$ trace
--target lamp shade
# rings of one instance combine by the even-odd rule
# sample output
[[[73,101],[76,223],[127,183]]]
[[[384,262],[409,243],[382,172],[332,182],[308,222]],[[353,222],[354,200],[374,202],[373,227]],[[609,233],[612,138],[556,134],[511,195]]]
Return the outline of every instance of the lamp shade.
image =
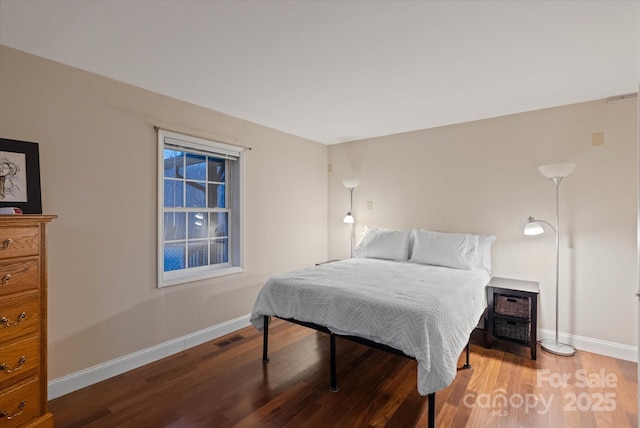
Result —
[[[346,216],[344,217],[343,222],[348,224],[352,224],[355,222],[354,219],[354,218],[351,214],[351,212],[348,212]]]
[[[343,181],[343,185],[348,188],[351,189],[356,188],[359,184],[359,179],[344,179]]]
[[[534,235],[538,235],[544,233],[544,230],[540,224],[535,221],[526,224],[524,230],[524,234],[530,236]]]
[[[559,163],[553,164],[543,165],[538,167],[540,173],[544,176],[551,179],[554,178],[560,178],[565,177],[571,174],[576,167],[576,163]]]

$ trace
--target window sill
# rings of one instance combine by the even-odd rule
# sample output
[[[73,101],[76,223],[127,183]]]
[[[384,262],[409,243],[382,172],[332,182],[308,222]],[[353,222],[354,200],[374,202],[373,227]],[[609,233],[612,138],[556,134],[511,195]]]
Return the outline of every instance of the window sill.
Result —
[[[188,273],[189,274],[170,275],[166,278],[162,278],[158,283],[158,288],[162,288],[170,286],[193,282],[229,275],[240,273],[244,271],[244,269],[240,267],[234,267],[232,266],[218,269]]]

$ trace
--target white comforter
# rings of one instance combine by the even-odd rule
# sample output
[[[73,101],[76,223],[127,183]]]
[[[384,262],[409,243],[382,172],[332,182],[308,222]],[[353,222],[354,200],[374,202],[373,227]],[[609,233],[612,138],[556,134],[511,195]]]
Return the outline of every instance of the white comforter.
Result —
[[[337,334],[358,336],[395,348],[416,359],[418,363],[417,380],[418,393],[425,395],[447,387],[455,378],[458,359],[486,306],[485,286],[491,278],[485,270],[464,270],[402,262],[357,258],[322,265],[271,277],[265,284],[258,295],[251,316],[251,324],[262,330],[264,315],[295,319],[325,326]]]

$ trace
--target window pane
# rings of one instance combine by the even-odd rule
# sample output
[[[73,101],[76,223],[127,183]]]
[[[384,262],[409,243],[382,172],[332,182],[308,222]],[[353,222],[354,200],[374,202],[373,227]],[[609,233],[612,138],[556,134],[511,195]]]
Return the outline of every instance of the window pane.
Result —
[[[228,237],[228,213],[210,213],[210,238],[221,237]]]
[[[182,212],[169,212],[164,214],[164,241],[178,240],[182,240],[186,239],[186,213]]]
[[[208,218],[207,213],[188,213],[188,239],[200,239],[207,238],[208,224]]]
[[[184,191],[183,189],[184,181],[164,179],[164,207],[183,207],[183,201]]]
[[[164,149],[164,177],[183,178],[184,156],[184,152],[168,149]]]
[[[194,180],[206,180],[206,156],[187,153],[186,158],[186,178]]]
[[[205,207],[206,187],[204,182],[200,182],[186,181],[186,207],[198,207],[203,208]]]
[[[185,268],[185,250],[186,242],[180,243],[173,243],[164,245],[164,271],[166,272],[183,269]]]
[[[211,259],[211,264],[228,263],[228,239],[224,238],[225,239],[220,239],[212,240],[210,245]]]
[[[208,254],[207,241],[198,241],[194,242],[189,242],[188,247],[188,268],[203,266],[208,265]]]
[[[225,160],[223,159],[212,157],[208,157],[208,181],[217,182],[225,182]]]
[[[225,184],[208,184],[208,208],[225,208]]]

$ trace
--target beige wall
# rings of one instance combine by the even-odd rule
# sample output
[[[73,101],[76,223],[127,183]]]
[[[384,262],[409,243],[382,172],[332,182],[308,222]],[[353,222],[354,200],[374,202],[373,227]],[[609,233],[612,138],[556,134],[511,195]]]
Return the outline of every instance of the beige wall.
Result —
[[[52,380],[250,313],[257,291],[269,275],[324,261],[327,255],[327,147],[274,130],[0,46],[0,137],[40,142],[43,212],[60,216],[49,226],[49,376]],[[246,156],[245,207],[245,273],[157,290],[156,286],[156,168],[157,138],[153,125],[220,141],[254,147]]]
[[[329,258],[347,257],[349,253],[349,226],[340,222],[349,207],[349,191],[342,186],[342,178],[358,177],[361,185],[354,190],[354,212],[358,237],[364,225],[392,228],[420,227],[445,231],[462,231],[497,234],[498,238],[493,251],[493,275],[540,281],[540,328],[555,330],[555,244],[553,232],[536,237],[526,237],[521,233],[529,215],[555,223],[555,187],[537,171],[537,166],[548,163],[576,162],[576,171],[561,184],[561,263],[560,332],[637,347],[637,304],[634,298],[636,273],[637,111],[636,99],[612,104],[597,101],[415,132],[329,146],[329,161],[333,169],[329,176]],[[593,132],[604,132],[605,145],[592,147]],[[372,201],[373,210],[367,210],[367,201]]]
[[[577,170],[561,184],[562,248],[561,330],[579,336],[637,346],[637,317],[634,301],[637,107],[634,101],[607,104],[600,101],[326,147],[319,144],[0,46],[0,137],[39,142],[44,212],[61,217],[49,226],[49,303],[50,381],[249,313],[258,289],[269,275],[305,266],[320,260],[349,256],[349,228],[340,221],[348,209],[349,193],[341,184],[342,178],[361,178],[354,199],[358,235],[364,225],[397,228],[423,227],[440,230],[493,233],[499,235],[493,251],[494,275],[541,281],[541,328],[554,330],[554,242],[551,234],[526,239],[521,233],[528,214],[554,222],[554,187],[537,172],[537,165],[563,161],[577,162]],[[245,273],[162,289],[156,289],[156,136],[153,125],[253,148],[246,156]],[[592,147],[590,134],[604,131],[605,145]],[[327,162],[332,165],[327,187]],[[366,210],[366,201],[373,202],[373,210]]]

